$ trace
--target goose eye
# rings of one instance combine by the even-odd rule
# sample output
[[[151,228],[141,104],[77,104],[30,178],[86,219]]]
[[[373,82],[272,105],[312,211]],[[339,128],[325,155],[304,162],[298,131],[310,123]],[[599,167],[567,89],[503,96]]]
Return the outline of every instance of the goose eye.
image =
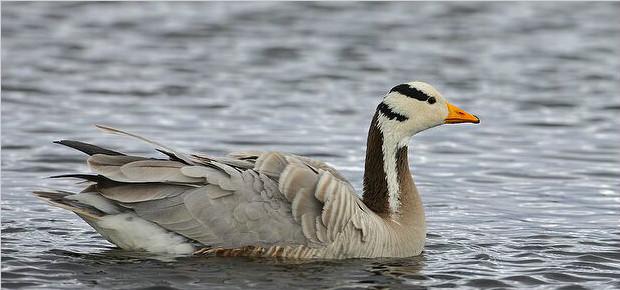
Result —
[[[430,104],[434,104],[436,101],[437,100],[433,97],[429,97],[431,98],[428,98],[427,102]]]

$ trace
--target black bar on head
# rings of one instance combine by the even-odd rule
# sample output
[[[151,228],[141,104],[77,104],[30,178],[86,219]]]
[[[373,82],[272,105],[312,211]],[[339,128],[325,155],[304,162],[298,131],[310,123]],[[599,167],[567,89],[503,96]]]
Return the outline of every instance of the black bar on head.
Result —
[[[377,110],[379,111],[386,117],[392,120],[396,119],[396,120],[400,121],[404,121],[408,119],[409,118],[401,114],[395,112],[386,104],[382,102],[378,105]]]
[[[408,84],[401,84],[391,89],[390,92],[397,92],[405,96],[416,99],[420,101],[426,101],[429,97],[428,95],[419,90],[415,88],[411,88]]]

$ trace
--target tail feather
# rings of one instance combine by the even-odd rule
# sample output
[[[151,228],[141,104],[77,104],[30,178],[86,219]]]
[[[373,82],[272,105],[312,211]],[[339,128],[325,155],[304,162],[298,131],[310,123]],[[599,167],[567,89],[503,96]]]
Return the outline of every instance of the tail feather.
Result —
[[[34,191],[33,194],[38,198],[49,203],[50,204],[67,210],[72,211],[81,216],[85,218],[89,218],[97,220],[106,215],[107,214],[98,209],[89,205],[84,204],[74,200],[68,199],[66,197],[74,195],[74,194],[69,192],[63,191]]]
[[[59,141],[54,141],[54,143],[63,145],[80,151],[89,155],[99,154],[110,155],[125,155],[125,154],[111,150],[107,149],[94,145],[82,142],[70,140],[61,140]]]
[[[191,254],[194,250],[194,246],[190,240],[155,223],[144,219],[137,215],[132,210],[120,211],[116,208],[118,204],[107,202],[101,203],[105,198],[97,193],[89,192],[78,194],[62,191],[34,191],[34,195],[52,205],[72,211],[83,219],[108,241],[123,249],[130,250],[142,250],[156,253],[187,254]],[[96,208],[85,203],[101,206],[102,210]]]

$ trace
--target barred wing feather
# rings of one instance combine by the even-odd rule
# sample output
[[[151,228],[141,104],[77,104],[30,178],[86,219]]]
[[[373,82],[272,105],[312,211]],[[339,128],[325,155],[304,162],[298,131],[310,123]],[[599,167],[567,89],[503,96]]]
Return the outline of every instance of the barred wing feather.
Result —
[[[167,160],[120,155],[93,154],[87,161],[92,171],[110,180],[110,184],[98,183],[95,187],[98,193],[126,208],[133,210],[137,215],[166,229],[206,245],[231,248],[249,245],[262,246],[304,245],[313,248],[324,247],[333,242],[363,209],[360,201],[350,184],[332,167],[322,162],[303,157],[276,152],[239,152],[218,159],[201,155],[186,155],[148,139],[113,128],[103,127],[107,131],[136,138],[153,145],[172,158]]]

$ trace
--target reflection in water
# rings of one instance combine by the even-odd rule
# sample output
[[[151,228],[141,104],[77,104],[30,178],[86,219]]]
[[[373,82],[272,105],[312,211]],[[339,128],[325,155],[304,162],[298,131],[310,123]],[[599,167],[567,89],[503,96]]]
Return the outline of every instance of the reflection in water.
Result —
[[[2,288],[95,288],[118,289],[158,287],[182,289],[197,288],[335,288],[494,287],[553,288],[578,285],[592,289],[619,288],[620,275],[620,191],[619,74],[619,28],[613,20],[620,6],[615,3],[304,3],[2,3]],[[237,150],[279,150],[310,156],[333,164],[360,189],[367,127],[380,96],[391,86],[416,78],[432,83],[452,102],[482,117],[481,126],[447,126],[422,133],[411,144],[412,170],[425,203],[429,232],[424,255],[405,259],[313,261],[157,256],[114,249],[78,217],[38,202],[30,193],[33,189],[54,188],[79,189],[72,181],[45,179],[51,175],[87,171],[81,155],[50,143],[59,139],[80,139],[129,153],[158,155],[143,145],[99,133],[92,124],[105,124],[140,133],[180,149],[218,155]]]

